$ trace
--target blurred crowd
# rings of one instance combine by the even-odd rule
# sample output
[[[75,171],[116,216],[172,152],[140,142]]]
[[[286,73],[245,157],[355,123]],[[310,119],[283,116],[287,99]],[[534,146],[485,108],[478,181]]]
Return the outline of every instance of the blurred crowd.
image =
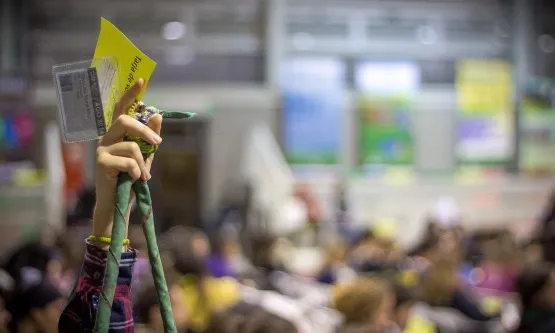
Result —
[[[430,219],[426,231],[416,245],[409,249],[402,248],[393,236],[371,227],[367,229],[352,228],[344,221],[338,221],[343,232],[318,247],[325,258],[316,273],[308,276],[292,271],[290,262],[297,252],[295,242],[286,237],[278,238],[260,231],[253,232],[241,227],[243,223],[223,223],[210,230],[176,226],[160,234],[158,238],[175,319],[180,332],[213,333],[296,333],[439,332],[443,333],[516,332],[555,332],[555,276],[549,262],[553,251],[549,237],[539,236],[525,241],[519,240],[508,230],[467,230],[459,223],[443,224]],[[0,277],[0,332],[22,333],[33,332],[57,332],[57,320],[73,289],[84,255],[83,238],[69,233],[43,232],[40,238],[23,244],[5,256]],[[163,326],[141,227],[132,223],[129,233],[131,244],[141,255],[135,264],[131,293],[135,311],[135,330],[141,333],[163,333]]]

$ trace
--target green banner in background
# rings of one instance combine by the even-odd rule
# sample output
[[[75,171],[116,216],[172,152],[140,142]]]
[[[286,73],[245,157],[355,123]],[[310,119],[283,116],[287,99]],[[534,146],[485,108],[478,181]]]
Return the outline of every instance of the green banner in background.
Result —
[[[412,107],[412,103],[409,97],[400,95],[387,97],[383,96],[361,95],[359,103],[360,127],[360,135],[359,152],[360,164],[366,164],[409,165],[413,163],[413,142],[412,131],[410,125],[410,111]]]
[[[420,73],[416,64],[409,62],[392,62],[364,61],[357,64],[355,71],[356,86],[359,93],[359,162],[363,169],[364,173],[381,173],[390,167],[397,166],[412,167],[414,159],[414,145],[411,118],[411,114],[414,107],[414,97],[418,91],[420,83]]]

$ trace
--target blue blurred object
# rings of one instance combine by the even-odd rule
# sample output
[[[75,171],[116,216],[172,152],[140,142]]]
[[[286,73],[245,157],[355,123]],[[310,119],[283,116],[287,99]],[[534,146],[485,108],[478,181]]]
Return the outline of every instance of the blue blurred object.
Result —
[[[13,119],[9,116],[8,116],[4,118],[4,136],[3,134],[4,140],[4,145],[9,148],[16,148],[18,145],[18,139],[16,133],[16,129],[14,125]]]

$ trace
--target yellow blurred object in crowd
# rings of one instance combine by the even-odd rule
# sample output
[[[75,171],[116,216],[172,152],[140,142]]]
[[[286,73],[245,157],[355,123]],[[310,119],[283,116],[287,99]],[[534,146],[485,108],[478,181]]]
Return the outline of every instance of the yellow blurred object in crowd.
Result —
[[[425,319],[418,316],[412,316],[408,321],[406,326],[404,330],[405,333],[436,333],[437,331],[433,323]]]
[[[500,312],[501,309],[503,305],[503,301],[498,297],[493,296],[489,296],[483,298],[480,303],[482,309],[486,314],[490,315],[494,315]]]
[[[409,288],[413,287],[417,285],[419,281],[419,276],[417,272],[413,270],[405,270],[401,272],[400,279],[400,283],[405,287]]]
[[[207,326],[212,313],[226,308],[236,303],[239,299],[239,287],[236,281],[230,278],[217,278],[207,277],[202,279],[202,285],[197,281],[198,277],[187,275],[182,278],[181,282],[182,292],[184,303],[189,312],[189,325],[194,329],[200,331],[204,330]]]
[[[372,230],[375,237],[382,239],[391,240],[395,238],[397,231],[397,221],[394,219],[377,219],[373,224]]]

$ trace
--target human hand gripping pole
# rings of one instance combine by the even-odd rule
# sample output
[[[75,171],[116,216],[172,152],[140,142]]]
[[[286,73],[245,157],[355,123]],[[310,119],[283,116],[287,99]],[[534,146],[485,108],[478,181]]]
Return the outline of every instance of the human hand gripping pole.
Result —
[[[150,191],[147,181],[143,179],[139,179],[134,182],[132,177],[127,173],[122,173],[118,176],[117,191],[112,230],[111,241],[103,285],[94,329],[94,333],[108,333],[110,321],[111,308],[116,287],[122,250],[122,246],[125,235],[126,221],[126,216],[131,200],[131,191],[135,192],[137,203],[142,219],[142,224],[147,245],[148,253],[164,326],[165,333],[177,333],[177,331],[173,317],[170,299],[161,261],[156,239]],[[146,125],[151,117],[157,114],[161,115],[163,119],[178,119],[191,118],[195,114],[184,112],[171,112],[159,110],[153,107],[147,107],[141,102],[135,102],[128,110],[126,114]],[[137,142],[145,161],[156,151],[158,147],[138,137],[126,135],[124,140]]]

